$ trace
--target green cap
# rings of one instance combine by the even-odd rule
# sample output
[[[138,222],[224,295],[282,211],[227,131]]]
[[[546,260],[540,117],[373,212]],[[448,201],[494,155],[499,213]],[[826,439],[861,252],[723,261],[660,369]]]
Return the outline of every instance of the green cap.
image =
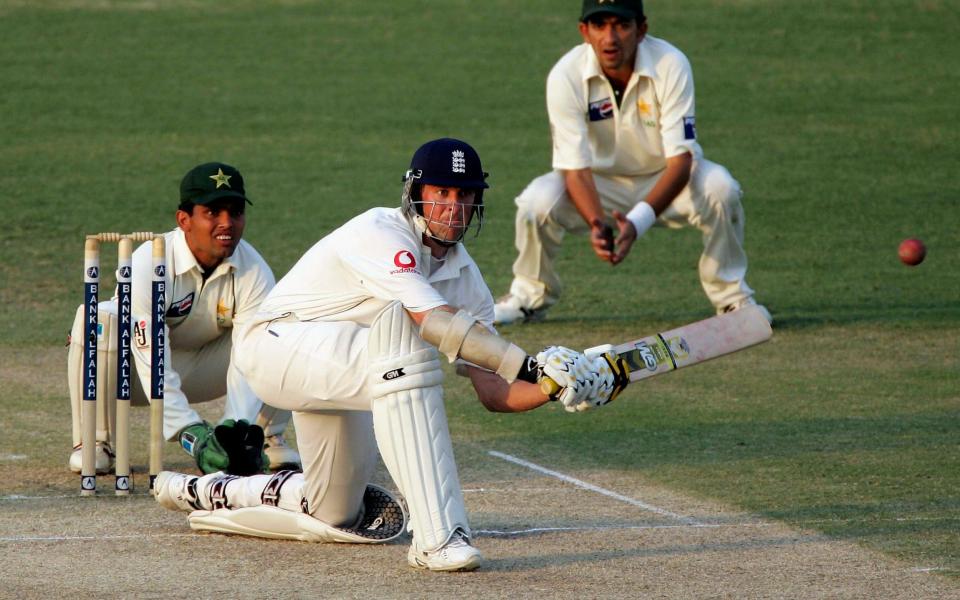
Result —
[[[601,13],[607,13],[628,19],[635,19],[639,21],[644,17],[642,0],[583,0],[581,21],[586,21],[594,15]]]
[[[205,205],[224,198],[238,198],[252,204],[246,197],[243,178],[235,167],[220,162],[212,162],[199,165],[190,170],[183,178],[180,185],[180,202],[201,205]]]

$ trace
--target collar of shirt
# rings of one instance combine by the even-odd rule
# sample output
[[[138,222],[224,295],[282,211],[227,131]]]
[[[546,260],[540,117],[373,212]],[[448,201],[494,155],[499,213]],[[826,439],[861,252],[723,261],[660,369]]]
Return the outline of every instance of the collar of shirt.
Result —
[[[180,276],[186,273],[192,269],[196,269],[198,276],[203,277],[204,271],[203,267],[197,262],[196,258],[187,244],[183,230],[177,228],[173,230],[173,261],[175,266],[174,273],[175,276]],[[221,273],[225,273],[236,268],[232,257],[228,257],[222,261],[206,279],[209,280]]]
[[[460,277],[461,271],[468,263],[465,259],[466,253],[461,242],[456,245],[449,248],[437,271],[432,271],[427,279],[431,283],[452,279]],[[429,254],[429,247],[426,252]]]

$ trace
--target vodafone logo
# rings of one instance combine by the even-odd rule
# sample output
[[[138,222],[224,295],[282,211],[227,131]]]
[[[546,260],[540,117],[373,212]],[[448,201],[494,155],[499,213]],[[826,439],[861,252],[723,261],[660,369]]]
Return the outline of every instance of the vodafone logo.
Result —
[[[416,266],[416,260],[412,253],[406,250],[401,250],[394,256],[394,262],[397,267],[404,268],[412,268]]]
[[[394,257],[394,263],[399,269],[390,272],[392,274],[412,272],[416,272],[416,258],[409,250],[399,250]]]

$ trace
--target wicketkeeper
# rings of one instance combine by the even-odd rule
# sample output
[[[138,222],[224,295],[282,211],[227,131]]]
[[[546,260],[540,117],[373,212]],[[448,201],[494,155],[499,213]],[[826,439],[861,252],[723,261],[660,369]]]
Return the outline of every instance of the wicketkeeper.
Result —
[[[165,315],[164,438],[179,441],[204,473],[224,471],[239,473],[261,472],[267,465],[272,469],[299,468],[299,456],[282,437],[291,413],[265,407],[240,374],[230,354],[240,327],[251,320],[275,282],[271,269],[257,251],[242,238],[247,200],[242,176],[234,167],[221,163],[205,163],[192,169],[182,178],[176,228],[166,234]],[[115,299],[99,303],[98,362],[98,413],[96,463],[97,474],[109,472],[113,465],[112,436],[115,414],[102,399],[116,397],[117,350],[116,345],[117,306]],[[133,337],[132,352],[138,377],[133,377],[132,404],[148,404],[144,390],[150,390],[152,249],[149,241],[133,252],[132,293]],[[81,472],[81,428],[83,305],[77,309],[69,346],[68,377],[72,412],[74,448],[69,461],[71,471]],[[227,396],[222,419],[218,426],[205,422],[190,405]]]
[[[237,364],[256,392],[269,404],[293,412],[304,469],[302,474],[282,473],[239,478],[216,474],[199,477],[163,471],[156,480],[157,501],[170,508],[193,511],[188,519],[194,529],[285,539],[370,543],[387,541],[405,532],[405,514],[396,496],[370,483],[378,452],[406,501],[413,535],[407,562],[414,567],[440,571],[471,570],[481,565],[481,553],[473,546],[445,414],[439,349],[471,381],[481,403],[491,411],[516,412],[533,409],[550,400],[536,384],[548,376],[560,386],[555,396],[571,412],[610,402],[625,385],[624,364],[609,356],[590,358],[563,347],[548,347],[534,358],[496,335],[493,326],[493,298],[462,241],[469,229],[482,226],[486,177],[475,149],[462,141],[441,138],[419,147],[405,176],[401,208],[374,208],[359,215],[316,243],[269,294],[237,345]]]

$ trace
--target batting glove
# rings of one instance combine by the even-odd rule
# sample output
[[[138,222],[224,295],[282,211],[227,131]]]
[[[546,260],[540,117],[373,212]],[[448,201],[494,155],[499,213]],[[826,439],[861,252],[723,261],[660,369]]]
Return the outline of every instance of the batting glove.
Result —
[[[578,411],[576,407],[584,403],[594,394],[597,378],[592,369],[593,361],[581,353],[562,346],[550,346],[537,354],[538,378],[541,388],[551,399],[560,401],[568,412]]]

